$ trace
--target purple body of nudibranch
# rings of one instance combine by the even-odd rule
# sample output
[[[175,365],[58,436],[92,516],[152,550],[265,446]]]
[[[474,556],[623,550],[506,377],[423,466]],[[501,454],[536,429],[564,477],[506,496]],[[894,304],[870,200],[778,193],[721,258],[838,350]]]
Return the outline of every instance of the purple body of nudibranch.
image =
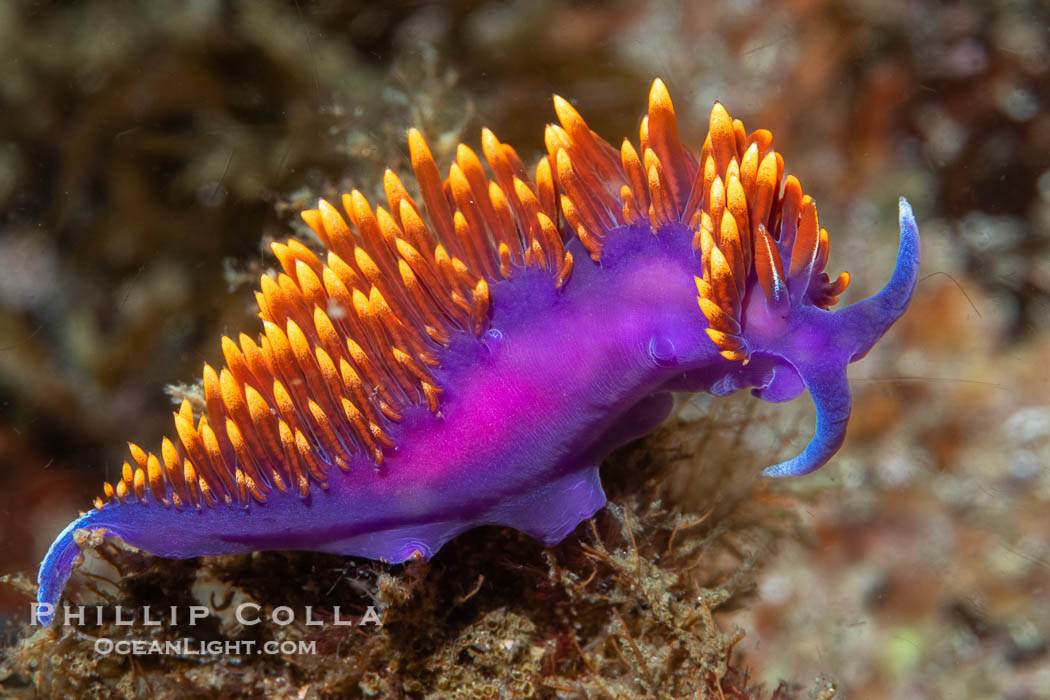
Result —
[[[71,523],[55,542],[41,566],[39,601],[55,605],[79,551],[73,537],[76,530],[98,528],[154,555],[179,558],[278,549],[313,550],[401,562],[417,553],[428,558],[455,535],[485,523],[514,527],[551,546],[606,504],[597,469],[609,451],[654,429],[670,412],[672,391],[705,391],[722,396],[750,386],[764,400],[785,402],[808,388],[818,410],[817,434],[801,456],[765,470],[768,475],[804,474],[824,464],[842,443],[851,403],[845,366],[864,355],[906,307],[916,279],[920,243],[909,205],[901,200],[901,245],[893,278],[877,296],[835,312],[799,300],[771,303],[754,280],[742,302],[741,318],[749,362],[732,361],[708,338],[709,321],[698,311],[695,279],[702,264],[692,228],[681,222],[652,226],[644,220],[601,232],[605,242],[599,263],[589,264],[588,251],[577,237],[564,244],[577,263],[567,284],[557,289],[547,268],[529,267],[489,285],[491,317],[479,338],[468,329],[455,332],[432,374],[443,390],[438,414],[421,405],[408,407],[388,431],[395,444],[379,468],[363,453],[352,456],[347,474],[335,473],[327,488],[312,488],[304,498],[294,491],[271,493],[265,503],[223,503],[199,509],[170,507],[153,500],[106,504]]]

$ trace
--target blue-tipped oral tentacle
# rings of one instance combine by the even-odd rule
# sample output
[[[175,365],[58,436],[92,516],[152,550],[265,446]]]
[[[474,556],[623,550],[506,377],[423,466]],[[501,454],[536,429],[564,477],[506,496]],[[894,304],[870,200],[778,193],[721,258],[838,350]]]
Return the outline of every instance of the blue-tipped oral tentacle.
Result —
[[[801,454],[794,458],[767,468],[761,473],[766,476],[795,476],[807,474],[823,466],[837,451],[843,443],[851,410],[851,393],[844,367],[827,366],[802,369],[800,373],[817,409],[816,429],[814,436]]]
[[[867,299],[835,312],[839,325],[848,330],[853,339],[853,349],[849,362],[862,358],[905,311],[910,301],[917,281],[921,249],[920,237],[911,206],[905,198],[901,197],[899,203],[900,240],[894,272],[890,280],[878,293]]]

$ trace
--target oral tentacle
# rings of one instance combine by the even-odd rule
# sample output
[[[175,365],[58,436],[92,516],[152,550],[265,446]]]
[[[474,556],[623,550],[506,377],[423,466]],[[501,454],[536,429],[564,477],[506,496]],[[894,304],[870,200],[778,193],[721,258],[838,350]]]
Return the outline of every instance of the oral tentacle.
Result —
[[[917,280],[920,261],[921,247],[919,234],[911,206],[905,198],[901,197],[899,203],[900,241],[894,271],[888,283],[876,295],[835,312],[835,322],[841,333],[848,332],[854,340],[850,363],[864,356],[906,310],[914,291]]]
[[[852,399],[845,368],[828,365],[811,368],[797,368],[815,404],[817,413],[815,434],[801,454],[794,458],[766,468],[761,474],[774,477],[804,475],[816,470],[829,461],[843,443],[851,411]]]

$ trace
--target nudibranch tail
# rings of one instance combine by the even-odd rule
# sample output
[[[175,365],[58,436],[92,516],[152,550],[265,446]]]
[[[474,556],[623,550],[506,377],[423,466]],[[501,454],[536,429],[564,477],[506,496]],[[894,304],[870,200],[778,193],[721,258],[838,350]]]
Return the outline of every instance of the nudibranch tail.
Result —
[[[721,395],[750,386],[765,401],[787,401],[808,387],[818,408],[818,435],[800,457],[767,470],[768,474],[806,473],[824,463],[840,445],[851,408],[845,365],[862,355],[903,311],[915,282],[919,237],[907,203],[902,203],[902,245],[895,276],[879,296],[831,314],[850,276],[828,277],[829,236],[818,224],[816,204],[788,174],[767,130],[749,132],[717,102],[711,112],[709,133],[698,156],[681,144],[670,94],[658,78],[652,86],[637,145],[626,138],[617,149],[598,136],[566,100],[553,98],[559,123],[545,128],[545,153],[530,172],[514,149],[483,129],[480,153],[460,144],[444,179],[422,134],[412,129],[407,138],[418,197],[389,169],[382,180],[386,206],[374,206],[357,190],[301,214],[326,251],[322,256],[294,239],[271,246],[281,269],[262,277],[256,297],[263,333],[221,339],[224,367],[203,367],[203,407],[184,401],[174,416],[175,433],[153,453],[130,443],[131,457],[91,510],[64,530],[40,566],[40,601],[54,603],[77,560],[77,531],[116,535],[150,553],[171,557],[294,548],[402,561],[416,553],[429,557],[454,535],[481,524],[509,525],[552,545],[606,503],[596,467],[613,448],[654,428],[671,411],[670,390],[705,390]]]
[[[44,626],[51,625],[62,591],[72,572],[79,564],[83,557],[80,547],[76,541],[76,532],[88,526],[91,514],[86,514],[72,522],[61,532],[52,544],[41,563],[37,597],[36,620]]]

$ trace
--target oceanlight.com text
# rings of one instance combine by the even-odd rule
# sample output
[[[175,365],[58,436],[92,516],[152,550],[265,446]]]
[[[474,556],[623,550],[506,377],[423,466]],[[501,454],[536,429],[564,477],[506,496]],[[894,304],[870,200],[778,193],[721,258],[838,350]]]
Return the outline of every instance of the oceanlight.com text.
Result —
[[[183,639],[163,641],[151,640],[114,640],[103,637],[95,640],[94,647],[95,652],[100,655],[122,655],[145,656],[152,655],[197,656],[242,655],[264,654],[273,655],[316,654],[316,641],[298,640],[268,641],[260,643],[254,640],[228,641]]]

